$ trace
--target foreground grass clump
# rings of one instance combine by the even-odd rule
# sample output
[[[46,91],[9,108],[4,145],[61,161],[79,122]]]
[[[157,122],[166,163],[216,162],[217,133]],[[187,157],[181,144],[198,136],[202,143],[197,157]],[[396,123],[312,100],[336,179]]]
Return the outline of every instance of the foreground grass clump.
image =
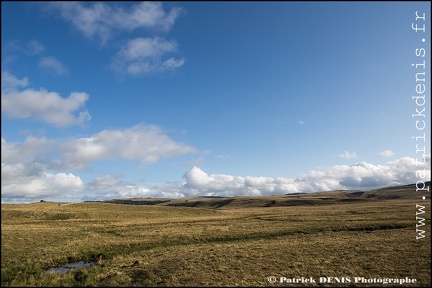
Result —
[[[281,207],[277,205],[281,199],[275,198],[273,207],[247,207],[236,206],[231,209],[211,209],[186,207],[154,206],[101,203],[82,203],[66,204],[47,202],[27,204],[2,204],[1,280],[3,286],[231,286],[286,286],[290,284],[272,283],[267,282],[268,276],[285,277],[322,277],[415,278],[418,282],[401,286],[430,286],[430,213],[422,214],[427,228],[426,237],[416,241],[416,200],[407,199],[379,200],[348,203],[332,203],[324,205],[302,205]],[[80,261],[98,261],[94,267],[70,271],[63,274],[46,272],[49,267]],[[353,286],[353,283],[327,284],[323,283],[309,284],[301,283],[294,286]],[[354,286],[376,286],[376,284],[357,284]],[[430,212],[430,203],[424,204]]]

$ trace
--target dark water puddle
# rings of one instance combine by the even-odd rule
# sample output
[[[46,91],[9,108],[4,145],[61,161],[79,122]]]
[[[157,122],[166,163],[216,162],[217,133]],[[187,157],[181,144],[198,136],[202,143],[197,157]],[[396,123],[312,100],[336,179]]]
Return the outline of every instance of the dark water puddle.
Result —
[[[76,269],[84,268],[88,268],[93,266],[97,263],[95,262],[87,262],[79,261],[81,262],[72,263],[68,263],[62,266],[49,268],[46,272],[63,273]]]

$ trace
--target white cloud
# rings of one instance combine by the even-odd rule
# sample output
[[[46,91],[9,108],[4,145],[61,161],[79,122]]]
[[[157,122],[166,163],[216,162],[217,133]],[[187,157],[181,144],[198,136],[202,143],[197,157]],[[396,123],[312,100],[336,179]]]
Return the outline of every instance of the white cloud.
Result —
[[[118,54],[120,57],[127,61],[131,61],[140,59],[153,58],[159,57],[164,54],[170,52],[176,51],[177,45],[175,41],[167,41],[159,37],[153,38],[136,38],[128,42],[126,46],[121,49]]]
[[[197,152],[195,148],[176,142],[163,133],[159,127],[152,125],[139,125],[123,130],[105,130],[86,138],[81,138],[71,139],[59,146],[59,152],[63,159],[62,164],[70,168],[79,169],[84,167],[94,161],[109,159],[138,159],[145,163],[155,163],[161,158],[166,158],[191,153]]]
[[[119,7],[112,7],[104,3],[95,3],[87,7],[83,4],[78,2],[54,2],[49,5],[54,10],[60,12],[60,16],[71,24],[88,38],[92,39],[97,37],[104,44],[111,38],[114,31],[132,31],[139,28],[143,28],[159,30],[165,32],[171,29],[175,21],[183,11],[181,8],[172,8],[169,12],[165,12],[160,2],[141,2],[134,5],[127,11]]]
[[[379,153],[379,155],[383,157],[388,157],[386,158],[394,156],[394,152],[391,150],[385,150]]]
[[[354,165],[336,165],[324,170],[311,171],[306,174],[294,179],[290,178],[253,177],[249,176],[244,177],[221,174],[208,174],[199,168],[195,167],[185,173],[184,177],[186,181],[183,185],[183,192],[184,196],[206,195],[219,195],[223,196],[244,195],[262,195],[279,194],[297,192],[307,192],[352,189],[358,189],[362,190],[395,185],[402,185],[415,183],[419,180],[416,171],[425,169],[425,181],[430,181],[431,177],[430,162],[430,155],[427,156],[424,164],[416,165],[416,160],[409,157],[404,157],[387,163],[387,165],[376,165],[365,162],[361,162]]]
[[[162,68],[162,70],[173,70],[180,67],[185,63],[184,59],[177,60],[173,58],[169,58],[169,59],[165,61],[161,64]]]
[[[162,158],[168,158],[186,154],[199,152],[194,148],[181,143],[176,142],[166,135],[159,127],[152,125],[137,125],[130,128],[122,130],[104,130],[89,137],[83,138],[51,139],[29,136],[22,142],[8,142],[3,137],[1,144],[1,157],[2,163],[10,165],[20,164],[26,162],[31,162],[38,163],[50,169],[81,169],[95,161],[112,159],[139,160],[143,163],[154,163],[158,161]]]
[[[180,183],[171,183],[157,184],[145,186],[141,186],[129,183],[121,180],[116,175],[105,175],[107,176],[98,177],[91,181],[87,186],[89,193],[81,199],[84,200],[102,200],[124,198],[132,198],[136,197],[147,198],[178,198],[185,197]]]
[[[71,173],[50,173],[39,164],[35,162],[26,162],[28,163],[8,164],[2,163],[1,175],[2,179],[1,188],[2,200],[15,200],[19,199],[27,201],[47,197],[70,197],[79,192],[84,188],[84,184],[81,179],[81,178]]]
[[[28,86],[28,78],[26,77],[20,80],[13,75],[6,71],[2,71],[1,78],[2,91],[6,91],[20,87],[24,87]]]
[[[244,195],[255,196],[287,193],[298,192],[304,185],[300,183],[296,183],[296,180],[287,178],[255,177],[248,176],[244,177],[240,176],[235,176],[223,174],[208,174],[196,166],[184,174],[184,177],[186,181],[183,185],[185,196],[192,196],[202,195],[211,196],[227,196]]]
[[[353,159],[357,158],[356,152],[343,151],[345,152],[343,153],[338,155],[338,157],[345,159]]]
[[[9,41],[5,44],[5,48],[7,51],[14,52],[18,52],[23,53],[27,55],[32,56],[40,54],[45,50],[44,46],[38,41],[36,40],[32,40],[28,41],[25,45],[16,40],[11,40],[13,41]]]
[[[184,183],[179,182],[149,185],[137,185],[122,181],[116,176],[109,175],[98,178],[89,183],[88,188],[93,192],[92,196],[87,196],[85,199],[96,200],[137,197],[154,197],[171,198],[205,196],[259,196],[285,194],[296,192],[312,192],[338,190],[367,190],[380,187],[399,185],[412,184],[419,180],[416,175],[417,169],[425,169],[426,176],[423,180],[430,181],[431,174],[430,165],[430,154],[424,164],[416,166],[416,162],[414,158],[405,157],[389,162],[385,165],[376,165],[365,162],[360,162],[354,165],[337,165],[321,170],[313,170],[297,178],[237,176],[222,174],[210,174],[195,166],[183,175]]]
[[[184,178],[186,179],[188,187],[193,188],[204,188],[209,187],[211,183],[212,184],[210,188],[215,188],[214,184],[217,180],[215,178],[210,176],[199,168],[195,166],[191,169],[191,170],[185,173]]]
[[[174,70],[182,66],[186,62],[182,59],[177,60],[172,58],[165,60],[162,59],[165,54],[177,51],[177,43],[173,40],[169,41],[159,37],[149,38],[143,38],[139,37],[128,41],[125,46],[120,49],[115,58],[112,64],[113,70],[135,76],[142,75],[169,70]]]
[[[68,71],[67,69],[62,62],[61,62],[54,57],[44,57],[40,60],[39,65],[39,67],[46,68],[51,70],[57,74],[59,75],[63,75],[67,73]]]
[[[97,190],[108,191],[112,189],[114,187],[119,185],[119,176],[115,175],[104,175],[106,176],[97,177],[87,184],[87,187],[91,188],[93,190]]]
[[[365,162],[360,162],[353,165],[337,165],[324,169],[311,171],[296,178],[237,176],[225,174],[210,174],[195,166],[183,175],[185,183],[177,182],[139,185],[121,180],[118,175],[107,175],[95,178],[84,186],[80,177],[70,173],[55,173],[48,170],[50,165],[43,156],[55,146],[55,141],[41,138],[28,137],[23,143],[9,143],[2,139],[2,197],[9,202],[15,199],[35,199],[47,197],[71,197],[79,193],[87,193],[81,200],[98,200],[134,197],[150,197],[167,198],[190,197],[203,195],[212,196],[234,196],[241,195],[258,196],[283,194],[297,192],[310,192],[346,189],[365,190],[387,186],[411,184],[419,180],[416,171],[424,171],[425,175],[424,181],[431,181],[430,155],[426,156],[423,164],[411,157],[403,157],[383,165],[376,165]],[[93,139],[79,148],[84,138],[66,142],[62,148],[74,147],[68,157],[64,158],[65,162],[74,161],[73,157],[78,157],[78,162],[68,164],[79,166],[87,165],[91,161],[120,157],[131,159],[153,160],[177,154],[193,152],[194,149],[174,142],[153,128],[146,126],[136,126],[126,130],[103,131],[86,140]],[[159,145],[164,143],[173,148],[159,150]],[[138,145],[148,142],[153,144]],[[139,147],[143,147],[143,151],[139,151]]]
[[[37,138],[32,136],[28,136],[22,143],[13,143],[7,142],[3,137],[1,140],[1,163],[14,164],[31,160],[31,161],[42,162],[47,158],[52,149],[52,147],[55,143],[55,141],[44,138]]]
[[[41,87],[39,90],[29,89],[20,91],[16,88],[20,86],[25,86],[29,83],[27,78],[20,80],[6,72],[2,72],[2,84],[5,83],[5,87],[2,87],[1,104],[2,111],[9,117],[22,119],[27,118],[34,118],[58,127],[81,124],[90,120],[92,116],[86,111],[81,111],[77,117],[72,113],[78,110],[84,108],[85,103],[89,98],[88,94],[81,92],[72,92],[68,98],[63,98],[56,92],[50,92]]]
[[[87,138],[57,139],[38,138],[31,136],[27,137],[23,142],[8,142],[2,137],[1,144],[2,179],[1,184],[2,197],[8,202],[19,199],[24,200],[41,198],[72,197],[78,193],[84,192],[84,185],[80,177],[71,173],[54,171],[69,169],[81,169],[95,161],[110,159],[140,160],[144,163],[156,163],[159,159],[197,152],[195,148],[176,142],[163,133],[159,127],[151,125],[138,125],[124,130],[104,130]],[[97,196],[99,192],[106,197],[145,197],[172,197],[181,195],[179,189],[166,184],[155,190],[120,181],[118,176],[109,175],[94,179],[86,187]]]
[[[83,188],[83,184],[80,178],[72,174],[60,173],[53,173],[46,168],[50,160],[48,155],[52,150],[55,141],[44,138],[37,138],[29,136],[21,143],[8,142],[2,138],[1,153],[1,187],[2,199],[6,200],[11,200],[30,201],[39,198],[61,196],[65,194],[73,194]]]
[[[142,27],[149,28],[159,28],[163,31],[169,31],[174,24],[175,20],[185,11],[180,8],[174,8],[168,13],[164,12],[161,2],[142,2],[130,8],[130,12],[126,12],[120,9],[115,14],[116,19],[112,20],[116,25],[120,25],[121,28],[127,30],[131,30]]]
[[[353,165],[335,165],[324,171],[313,171],[311,172],[303,178],[315,183],[319,183],[323,179],[327,179],[336,180],[338,184],[342,186],[342,189],[363,189],[373,187],[395,185],[410,184],[414,183],[418,180],[415,174],[416,170],[424,168],[428,170],[430,180],[430,169],[428,162],[430,163],[430,156],[425,165],[415,166],[415,159],[408,157],[404,157],[393,161],[388,162],[387,165],[376,165],[365,162],[360,162]]]
[[[37,55],[43,52],[45,48],[44,47],[41,43],[35,40],[30,40],[27,44],[26,49],[27,53],[31,55]]]
[[[179,15],[185,11],[180,8],[172,8],[169,12],[165,12],[161,2],[140,2],[130,7],[127,11],[120,7],[116,7],[101,2],[86,6],[78,2],[52,2],[48,7],[55,11],[59,12],[60,17],[69,22],[89,39],[98,38],[103,45],[113,36],[114,32],[121,32],[125,31],[130,32],[136,29],[143,28],[150,29],[157,32],[165,32],[171,29]],[[147,38],[141,38],[139,37],[128,41],[118,52],[111,64],[111,68],[115,71],[134,76],[143,75],[166,71],[173,71],[185,64],[185,60],[172,57],[165,57],[169,53],[177,52],[177,44],[174,40],[168,41],[159,37]],[[50,67],[54,68],[52,63]]]

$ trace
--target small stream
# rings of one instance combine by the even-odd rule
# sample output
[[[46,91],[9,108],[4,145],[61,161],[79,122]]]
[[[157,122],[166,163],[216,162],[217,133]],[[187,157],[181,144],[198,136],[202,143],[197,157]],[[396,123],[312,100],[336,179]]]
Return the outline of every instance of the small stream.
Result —
[[[47,270],[47,272],[60,273],[64,273],[68,271],[75,270],[73,269],[88,268],[93,266],[97,263],[95,262],[89,262],[79,261],[81,262],[72,263],[68,263],[58,267],[52,267]]]

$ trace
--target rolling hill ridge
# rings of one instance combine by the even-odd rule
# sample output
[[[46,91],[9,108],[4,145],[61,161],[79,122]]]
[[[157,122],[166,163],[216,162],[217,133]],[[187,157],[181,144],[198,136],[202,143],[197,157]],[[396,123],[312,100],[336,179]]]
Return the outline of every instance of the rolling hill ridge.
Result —
[[[421,199],[422,196],[428,196],[429,192],[420,191],[416,192],[416,184],[408,184],[410,185],[393,186],[365,191],[353,190],[342,190],[322,192],[306,193],[297,193],[281,195],[265,196],[237,196],[231,197],[203,196],[191,198],[181,198],[177,199],[165,198],[138,198],[116,199],[95,202],[132,205],[147,205],[185,207],[191,207],[213,209],[233,209],[238,208],[271,207],[298,206],[306,205],[307,206],[315,205],[317,206],[340,203],[340,204],[356,202],[367,202],[381,200],[408,199]],[[425,183],[430,190],[431,180]]]

